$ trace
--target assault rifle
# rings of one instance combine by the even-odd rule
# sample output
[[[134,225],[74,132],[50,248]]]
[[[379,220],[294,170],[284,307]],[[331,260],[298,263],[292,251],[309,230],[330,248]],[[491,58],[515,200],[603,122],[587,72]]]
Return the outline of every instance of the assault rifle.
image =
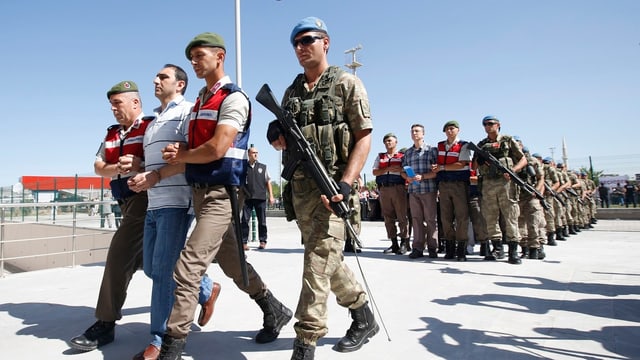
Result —
[[[557,200],[559,201],[562,206],[566,206],[566,203],[557,192],[552,189],[550,185],[546,182],[544,182],[545,190],[553,197]]]
[[[548,210],[551,208],[544,198],[544,196],[532,186],[526,183],[511,170],[504,166],[491,154],[481,149],[475,144],[472,142],[468,142],[469,148],[479,155],[483,159],[487,162],[492,166],[504,174],[508,174],[513,181],[521,188],[529,194],[536,197],[540,202],[544,209]]]
[[[323,195],[330,199],[335,195],[339,195],[339,188],[334,179],[330,177],[322,163],[318,157],[294,120],[291,113],[280,106],[268,85],[264,84],[256,95],[256,100],[276,116],[286,141],[289,158],[282,171],[282,177],[289,182],[298,164],[302,166],[313,178]],[[330,201],[331,206],[336,215],[344,220],[346,226],[351,235],[357,239],[358,235],[348,219],[352,211],[347,204],[348,199],[346,198],[339,202]]]
[[[584,205],[584,203],[580,196],[573,188],[569,187],[565,189],[570,195],[577,198],[576,200],[582,205]]]

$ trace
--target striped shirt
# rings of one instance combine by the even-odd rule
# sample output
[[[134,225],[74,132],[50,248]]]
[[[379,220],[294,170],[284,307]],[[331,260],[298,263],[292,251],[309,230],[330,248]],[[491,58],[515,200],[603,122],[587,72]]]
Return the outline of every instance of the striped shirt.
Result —
[[[144,137],[145,171],[152,171],[160,168],[168,164],[162,158],[161,150],[169,144],[177,142],[185,143],[185,139],[179,130],[190,114],[193,103],[185,100],[183,96],[179,95],[167,105],[163,112],[159,107],[153,110],[157,118],[148,126]],[[164,178],[152,188],[148,190],[148,211],[162,208],[189,208],[191,204],[191,190],[186,181],[184,172],[170,177]]]

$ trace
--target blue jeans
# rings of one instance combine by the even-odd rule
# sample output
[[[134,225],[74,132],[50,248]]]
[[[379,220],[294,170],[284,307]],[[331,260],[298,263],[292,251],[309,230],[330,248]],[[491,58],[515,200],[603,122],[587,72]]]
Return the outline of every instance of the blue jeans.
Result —
[[[143,243],[143,271],[153,282],[151,300],[151,321],[150,332],[153,337],[152,345],[161,346],[162,338],[166,330],[166,324],[174,302],[174,293],[176,286],[173,276],[175,264],[184,246],[188,230],[195,216],[188,214],[188,208],[166,208],[162,209],[150,210],[146,213]],[[201,280],[200,286],[199,303],[203,304],[208,300],[211,294],[213,282],[205,273]]]

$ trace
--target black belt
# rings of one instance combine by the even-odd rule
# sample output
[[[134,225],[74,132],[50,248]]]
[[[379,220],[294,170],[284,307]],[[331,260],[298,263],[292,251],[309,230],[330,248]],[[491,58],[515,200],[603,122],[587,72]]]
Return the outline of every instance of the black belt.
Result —
[[[195,189],[206,189],[211,187],[220,186],[224,186],[220,184],[201,183],[191,183],[190,186]]]
[[[377,184],[377,186],[381,188],[384,187],[388,187],[404,185],[405,184],[399,183],[392,183],[390,184]]]

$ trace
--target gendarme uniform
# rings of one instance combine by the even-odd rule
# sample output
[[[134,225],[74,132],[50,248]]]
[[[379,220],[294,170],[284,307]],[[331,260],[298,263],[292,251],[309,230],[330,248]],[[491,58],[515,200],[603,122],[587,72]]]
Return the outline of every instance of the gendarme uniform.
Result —
[[[438,157],[436,162],[440,169],[437,173],[436,180],[438,185],[440,212],[439,216],[441,221],[446,250],[445,259],[451,259],[455,257],[460,261],[466,261],[466,251],[468,239],[469,211],[469,196],[470,174],[469,162],[471,158],[467,143],[456,138],[450,145],[447,140],[441,141],[437,144]],[[452,126],[459,128],[458,121],[449,121],[443,125],[443,131],[446,131],[447,127]],[[460,169],[450,169],[449,165],[460,162],[466,164]]]
[[[179,358],[194,319],[195,309],[198,303],[200,280],[215,257],[227,277],[231,278],[238,287],[256,301],[264,313],[264,328],[256,335],[255,342],[262,343],[275,341],[281,328],[291,319],[291,312],[275,299],[251,264],[247,263],[248,286],[244,286],[240,263],[237,241],[233,230],[230,194],[234,187],[244,184],[248,162],[246,153],[251,119],[250,103],[248,97],[225,75],[210,87],[202,89],[182,132],[190,149],[195,148],[211,139],[219,125],[232,126],[238,133],[224,155],[218,160],[201,164],[186,164],[185,177],[192,190],[196,224],[175,266],[174,275],[176,285],[174,305],[167,323],[167,332],[164,337],[160,358]],[[224,42],[218,34],[204,33],[195,37],[186,48],[186,54],[189,61],[191,47],[213,47],[224,48]]]
[[[144,222],[148,200],[146,192],[137,193],[130,190],[126,181],[137,172],[132,172],[126,175],[116,175],[111,179],[110,184],[113,197],[117,200],[122,212],[122,222],[112,239],[107,256],[104,273],[96,310],[96,318],[105,321],[113,321],[118,320],[122,317],[121,310],[124,303],[129,282],[135,272],[142,264],[142,254]],[[108,128],[106,136],[96,156],[96,160],[101,160],[109,164],[115,164],[119,162],[119,157],[125,155],[132,155],[144,160],[143,139],[145,131],[153,117],[146,117],[141,113],[129,128],[125,129],[121,124],[113,125]],[[138,92],[138,86],[133,81],[122,81],[111,88],[107,94],[108,99],[113,95],[128,92]]]
[[[297,340],[309,346],[315,346],[317,340],[327,334],[327,303],[330,292],[334,292],[339,305],[353,310],[366,308],[367,295],[352,272],[343,261],[343,250],[345,237],[345,227],[343,220],[325,208],[320,200],[321,192],[313,178],[302,166],[298,166],[290,181],[292,207],[288,211],[294,210],[304,245],[304,258],[302,287],[295,316],[298,320],[294,326]],[[353,143],[353,133],[372,128],[368,98],[363,84],[358,78],[336,66],[331,66],[325,69],[313,90],[308,89],[304,74],[299,74],[285,91],[282,102],[283,107],[291,112],[297,124],[318,155],[329,175],[339,182],[348,161]],[[291,43],[298,33],[305,31],[321,31],[326,33],[326,27],[322,21],[316,18],[307,18],[296,25],[291,36]],[[284,164],[290,155],[286,149],[283,153]]]

